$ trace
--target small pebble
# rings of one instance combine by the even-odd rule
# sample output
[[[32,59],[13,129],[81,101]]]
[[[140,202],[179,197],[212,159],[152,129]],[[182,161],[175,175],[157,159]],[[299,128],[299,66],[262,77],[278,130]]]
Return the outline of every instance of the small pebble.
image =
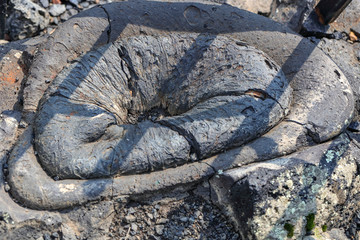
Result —
[[[195,214],[194,212],[196,218],[198,218],[201,214],[201,213],[198,209],[196,212],[195,210]]]
[[[45,233],[44,235],[43,233],[43,239],[46,240],[51,240],[51,237],[49,233]]]
[[[25,128],[29,125],[23,120],[21,120],[19,126],[19,128]]]
[[[10,187],[8,183],[6,182],[5,181],[4,188],[5,192],[9,192],[11,188]]]
[[[40,0],[41,5],[45,8],[48,8],[49,6],[49,0]]]
[[[157,223],[160,224],[164,224],[168,222],[168,219],[164,218],[162,218],[158,220]]]
[[[163,235],[164,225],[157,225],[156,224],[155,229],[156,234],[161,235]]]
[[[88,8],[89,6],[89,2],[81,2],[80,5],[81,6],[84,8]]]
[[[77,6],[79,3],[79,1],[77,0],[69,0],[70,3]]]
[[[138,227],[136,223],[131,223],[131,229],[136,232],[137,230],[138,232]]]
[[[62,21],[66,21],[67,20],[71,17],[70,13],[66,12],[60,16],[60,18]]]
[[[65,5],[61,4],[54,4],[50,6],[49,11],[50,15],[54,17],[60,16],[62,14],[66,11],[66,9]]]
[[[58,25],[59,21],[57,17],[54,17],[52,22],[56,25]]]
[[[133,215],[129,215],[125,217],[125,221],[128,223],[135,222],[136,221],[136,217]]]
[[[55,239],[60,238],[59,234],[56,232],[55,232],[51,234],[51,237]]]
[[[133,214],[137,211],[132,207],[131,206],[128,210],[129,215],[130,214]]]
[[[79,12],[75,9],[70,9],[69,12],[71,16],[73,16],[77,14]]]
[[[343,38],[343,34],[340,32],[334,32],[333,35],[334,39],[339,40]]]

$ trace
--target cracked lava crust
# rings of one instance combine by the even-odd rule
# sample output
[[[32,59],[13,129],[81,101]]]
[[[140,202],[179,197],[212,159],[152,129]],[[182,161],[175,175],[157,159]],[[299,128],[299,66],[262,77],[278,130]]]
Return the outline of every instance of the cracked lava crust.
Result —
[[[57,76],[46,92],[40,103],[35,123],[35,147],[40,163],[50,176],[62,179],[77,178],[83,179],[125,175],[162,169],[204,159],[213,155],[244,144],[267,132],[286,116],[292,97],[292,90],[279,66],[261,51],[229,37],[221,36],[173,33],[166,36],[137,36],[119,40],[87,53],[79,58]]]

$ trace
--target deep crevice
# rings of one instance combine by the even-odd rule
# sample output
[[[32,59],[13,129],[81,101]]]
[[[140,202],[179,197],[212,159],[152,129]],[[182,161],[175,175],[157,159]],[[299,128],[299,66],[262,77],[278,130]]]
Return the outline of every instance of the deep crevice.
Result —
[[[195,154],[197,159],[195,161],[201,160],[200,159],[201,153],[199,144],[196,140],[192,133],[188,132],[181,128],[170,123],[165,121],[160,120],[155,122],[157,123],[164,126],[169,128],[185,138],[189,144],[191,148],[190,150],[190,154],[191,156],[194,152]]]
[[[265,91],[261,89],[248,89],[245,93],[246,95],[255,96],[251,94],[248,93],[257,92],[261,93],[264,97],[260,97],[256,96],[255,97],[261,98],[263,100],[267,98],[268,98],[276,102],[280,107],[283,111],[285,117],[286,110],[287,109],[283,107],[277,99],[269,94]]]
[[[98,5],[99,8],[103,9],[107,16],[107,18],[109,25],[109,29],[107,31],[107,37],[108,35],[107,43],[110,43],[111,35],[112,28],[110,16],[108,12],[102,5]]]
[[[307,124],[301,123],[300,122],[293,120],[289,119],[285,119],[282,121],[291,122],[297,124],[301,126],[305,126]]]
[[[353,144],[360,150],[360,146],[356,140],[357,139],[355,139],[352,137],[351,136],[348,132],[344,131],[346,132],[344,132]]]
[[[129,58],[129,54],[126,48],[122,46],[119,48],[117,48],[118,53],[120,58],[125,64],[125,66],[121,62],[121,66],[122,70],[127,77],[128,79],[128,87],[131,92],[133,97],[136,95],[136,91],[137,87],[136,83],[139,79],[139,78],[134,69],[133,64],[130,57]],[[130,73],[130,76],[128,76],[128,73]]]
[[[200,163],[203,163],[207,165],[213,169],[215,175],[217,172],[215,167],[214,167],[210,164],[204,161],[200,161]]]

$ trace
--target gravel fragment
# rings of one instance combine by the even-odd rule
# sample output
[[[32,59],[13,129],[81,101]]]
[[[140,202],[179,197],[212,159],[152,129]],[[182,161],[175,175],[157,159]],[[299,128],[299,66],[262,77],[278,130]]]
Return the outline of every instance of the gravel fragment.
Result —
[[[79,12],[75,9],[70,9],[69,12],[71,16],[73,16],[77,14]]]
[[[10,187],[8,183],[6,182],[5,181],[4,188],[5,192],[9,192],[10,191]]]
[[[71,16],[72,15],[68,12],[63,13],[60,17],[61,21],[65,21],[69,19]]]
[[[135,222],[136,221],[136,217],[133,215],[129,215],[125,217],[125,221],[128,223]]]
[[[163,235],[164,225],[156,225],[155,228],[156,234],[161,235]]]
[[[49,11],[50,15],[54,17],[59,16],[65,12],[66,10],[66,9],[65,5],[59,4],[54,4],[50,6]]]
[[[70,3],[77,6],[79,3],[79,1],[77,0],[69,0]]]
[[[90,2],[81,2],[80,5],[81,6],[84,8],[88,8],[90,4],[88,3]]]
[[[48,8],[49,6],[49,0],[40,0],[41,5],[45,8]]]
[[[51,236],[53,239],[57,239],[60,238],[59,234],[56,232],[55,232],[51,234]]]
[[[138,227],[136,223],[131,223],[131,229],[136,232],[137,230],[138,232]]]
[[[46,240],[51,240],[51,237],[49,233],[45,233],[44,235],[43,233],[43,239]]]
[[[132,201],[126,204],[119,204],[115,206],[117,214],[114,219],[112,224],[111,231],[113,239],[123,239],[127,236],[134,239],[167,239],[171,240],[180,239],[202,239],[213,240],[224,239],[235,240],[240,238],[235,231],[231,223],[225,218],[217,207],[190,192],[189,195],[174,199],[161,200],[161,202],[134,202]],[[153,217],[156,213],[157,218]],[[127,222],[131,220],[134,222]]]

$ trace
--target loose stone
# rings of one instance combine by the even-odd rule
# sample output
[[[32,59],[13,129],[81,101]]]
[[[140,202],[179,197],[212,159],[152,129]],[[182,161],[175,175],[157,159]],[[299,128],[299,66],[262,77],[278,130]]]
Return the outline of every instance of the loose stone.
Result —
[[[50,6],[49,11],[50,15],[54,17],[60,16],[62,14],[66,11],[66,9],[65,5],[59,4],[54,4]]]
[[[162,235],[163,234],[164,226],[165,225],[156,225],[155,228],[155,230],[158,235]]]
[[[40,0],[40,2],[44,8],[50,7],[49,6],[49,0]]]
[[[136,217],[133,215],[129,215],[125,217],[125,221],[128,223],[130,223],[136,221]]]

